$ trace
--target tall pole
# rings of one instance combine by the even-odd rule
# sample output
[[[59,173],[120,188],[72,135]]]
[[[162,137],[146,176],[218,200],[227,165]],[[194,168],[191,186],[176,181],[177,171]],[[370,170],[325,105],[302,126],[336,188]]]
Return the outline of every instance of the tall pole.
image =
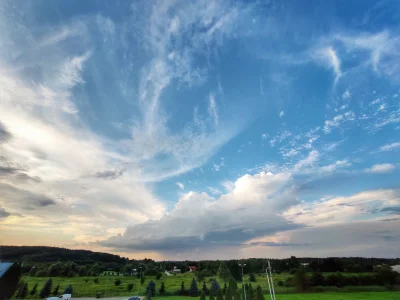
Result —
[[[20,297],[22,293],[25,288],[27,283],[25,283],[21,290],[17,299],[20,299]],[[30,270],[27,277],[29,277],[31,272],[35,267],[34,265]]]
[[[269,290],[271,298],[271,300],[274,300],[272,293],[271,287],[269,273],[268,274],[268,269],[267,267],[266,272],[267,278]]]
[[[271,269],[270,262],[268,259],[268,264],[269,272],[271,283],[272,289],[273,299],[276,300],[275,294],[273,281]]]
[[[142,276],[142,267],[139,267],[140,271],[140,278],[139,293],[139,297],[140,295],[140,289],[142,288],[140,288],[142,284],[141,280]]]
[[[242,284],[244,292],[244,300],[247,300],[246,294],[246,290],[244,280],[244,275],[243,270],[246,265],[247,264],[239,264],[239,265],[242,269]]]

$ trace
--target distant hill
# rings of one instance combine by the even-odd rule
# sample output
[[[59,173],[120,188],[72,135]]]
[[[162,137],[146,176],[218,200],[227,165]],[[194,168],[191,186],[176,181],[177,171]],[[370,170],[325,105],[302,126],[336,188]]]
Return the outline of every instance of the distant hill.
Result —
[[[0,246],[0,261],[13,261],[36,262],[44,262],[70,261],[82,264],[89,264],[97,262],[106,263],[115,263],[122,264],[126,263],[128,259],[113,254],[89,251],[87,250],[74,250],[63,248],[39,246]]]

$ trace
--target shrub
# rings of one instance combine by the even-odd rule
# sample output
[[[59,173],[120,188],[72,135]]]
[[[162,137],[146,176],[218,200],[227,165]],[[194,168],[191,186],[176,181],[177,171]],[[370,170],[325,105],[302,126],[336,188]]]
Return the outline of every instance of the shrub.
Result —
[[[156,279],[157,280],[158,280],[162,277],[162,273],[160,271],[158,274],[157,272]]]
[[[280,287],[284,286],[284,282],[281,280],[279,281],[278,282],[278,286],[282,286]]]
[[[55,296],[57,296],[59,293],[59,283],[54,290],[52,294]]]
[[[73,290],[72,285],[70,285],[65,289],[63,294],[72,294],[73,292]]]
[[[40,270],[36,272],[36,276],[39,277],[46,277],[47,275],[47,271],[45,270]]]
[[[250,273],[249,277],[249,281],[252,282],[256,282],[256,277],[254,273]]]
[[[297,289],[297,291],[303,292],[304,291],[308,288],[309,283],[309,279],[305,269],[304,268],[300,268],[298,269],[297,270],[294,278],[294,282]]]
[[[43,298],[48,297],[51,293],[52,284],[52,280],[50,277],[45,283],[45,284],[40,292],[40,297]]]
[[[192,297],[197,297],[199,293],[197,283],[195,279],[193,277],[191,284],[189,292],[189,295]]]
[[[186,289],[185,291],[184,281],[181,282],[180,295],[186,295]]]
[[[316,272],[314,272],[311,277],[310,280],[310,285],[313,286],[321,286],[325,285],[325,279],[322,273]]]
[[[30,292],[29,294],[33,296],[34,295],[36,294],[37,290],[37,288],[38,284],[36,283],[33,288]]]
[[[163,281],[161,284],[160,290],[159,291],[160,295],[164,295],[165,291],[165,285]]]
[[[129,283],[127,287],[127,290],[130,291],[133,289],[134,285],[133,283]]]
[[[94,281],[95,284],[98,284],[99,283],[99,279],[97,278],[95,278]]]
[[[150,297],[150,299],[155,296],[155,290],[156,286],[154,282],[154,281],[151,280],[148,284],[146,290],[146,298],[149,299],[148,297]]]
[[[118,286],[121,285],[121,281],[122,280],[118,279],[116,280],[115,280],[114,284],[116,285],[114,286]]]
[[[294,268],[290,270],[289,273],[293,275],[296,274],[297,269]]]
[[[206,295],[204,290],[203,289],[200,296],[200,300],[206,300]]]

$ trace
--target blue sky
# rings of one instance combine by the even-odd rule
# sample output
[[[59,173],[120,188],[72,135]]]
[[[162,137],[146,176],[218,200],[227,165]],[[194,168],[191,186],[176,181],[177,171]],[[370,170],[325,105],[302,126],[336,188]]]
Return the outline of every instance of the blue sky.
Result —
[[[250,257],[321,256],[397,256],[399,249],[400,177],[399,164],[400,142],[400,4],[396,1],[176,1],[74,1],[62,2],[36,1],[25,4],[4,0],[0,5],[0,192],[0,244],[51,245],[107,251],[134,257],[150,256],[159,259],[192,259]]]

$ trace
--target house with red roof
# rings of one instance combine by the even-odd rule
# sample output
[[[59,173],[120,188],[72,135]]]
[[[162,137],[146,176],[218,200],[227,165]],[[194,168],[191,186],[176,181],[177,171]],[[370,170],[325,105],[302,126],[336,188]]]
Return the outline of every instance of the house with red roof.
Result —
[[[189,272],[194,272],[198,269],[197,268],[196,266],[189,266]]]

